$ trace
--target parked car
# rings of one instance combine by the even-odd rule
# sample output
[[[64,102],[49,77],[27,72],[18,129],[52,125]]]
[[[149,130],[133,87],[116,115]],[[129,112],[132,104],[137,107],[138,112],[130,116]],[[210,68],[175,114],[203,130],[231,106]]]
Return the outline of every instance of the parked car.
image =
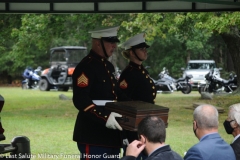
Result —
[[[87,48],[82,46],[64,46],[60,47],[50,48],[50,67],[42,71],[41,78],[39,82],[39,89],[42,91],[48,91],[51,89],[57,89],[63,91],[68,91],[69,89],[72,85],[72,75],[74,70],[77,65],[87,54]]]
[[[183,71],[183,77],[186,77],[186,75],[190,75],[190,74],[194,77],[190,79],[192,86],[194,88],[200,87],[199,86],[199,84],[201,84],[205,83],[205,75],[210,72],[210,71],[212,68],[216,68],[216,65],[214,60],[189,60],[189,61],[186,68],[181,68]]]

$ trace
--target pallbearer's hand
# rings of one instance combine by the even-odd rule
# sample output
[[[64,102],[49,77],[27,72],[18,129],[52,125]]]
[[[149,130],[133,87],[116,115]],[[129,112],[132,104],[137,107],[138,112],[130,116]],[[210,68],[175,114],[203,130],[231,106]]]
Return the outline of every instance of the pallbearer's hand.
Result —
[[[106,123],[106,127],[110,129],[117,129],[122,131],[122,128],[116,120],[116,117],[121,117],[123,116],[119,114],[114,112],[110,112],[112,113],[110,114]]]

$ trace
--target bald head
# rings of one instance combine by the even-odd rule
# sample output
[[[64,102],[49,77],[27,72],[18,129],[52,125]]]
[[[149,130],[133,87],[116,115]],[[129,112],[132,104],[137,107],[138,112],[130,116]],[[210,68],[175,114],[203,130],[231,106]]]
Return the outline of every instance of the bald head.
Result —
[[[217,109],[213,106],[208,104],[198,106],[194,111],[193,116],[194,119],[197,123],[198,128],[209,130],[213,129],[217,129],[218,127],[218,113]]]

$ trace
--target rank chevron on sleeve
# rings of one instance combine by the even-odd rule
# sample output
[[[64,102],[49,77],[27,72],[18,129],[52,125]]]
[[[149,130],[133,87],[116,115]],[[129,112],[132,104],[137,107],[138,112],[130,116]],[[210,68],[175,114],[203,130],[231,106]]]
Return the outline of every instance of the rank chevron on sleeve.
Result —
[[[78,77],[77,84],[77,86],[82,87],[87,87],[88,85],[89,80],[87,76],[83,73]]]
[[[120,88],[125,89],[129,86],[128,85],[125,79],[124,80],[120,82]]]

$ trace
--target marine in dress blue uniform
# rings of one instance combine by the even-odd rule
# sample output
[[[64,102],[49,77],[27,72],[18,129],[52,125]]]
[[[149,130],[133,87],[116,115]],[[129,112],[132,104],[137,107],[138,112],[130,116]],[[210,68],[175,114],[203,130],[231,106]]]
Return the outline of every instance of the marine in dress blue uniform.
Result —
[[[126,50],[122,53],[124,57],[128,59],[129,60],[129,64],[128,65],[123,71],[119,79],[118,84],[122,92],[124,92],[131,100],[136,101],[142,101],[154,104],[154,100],[156,96],[156,87],[148,72],[142,64],[143,61],[147,59],[147,52],[146,48],[149,48],[149,45],[146,44],[145,39],[145,33],[141,33],[134,36],[129,39],[124,43],[122,45],[125,49]],[[130,143],[134,140],[137,140],[138,138],[137,132],[133,131],[125,131],[124,129],[124,140],[126,136],[126,138],[128,142],[126,143]],[[138,159],[142,158],[144,159],[147,157],[142,154],[139,155]],[[123,100],[120,97],[119,101]]]
[[[122,147],[121,127],[116,121],[115,117],[122,117],[117,113],[111,112],[111,113],[105,110],[105,103],[108,102],[117,100],[117,82],[114,76],[114,66],[107,59],[116,47],[116,43],[119,42],[117,35],[118,27],[115,27],[102,30],[91,31],[92,35],[93,46],[88,55],[79,63],[75,69],[72,77],[73,79],[73,101],[74,105],[79,111],[76,121],[73,136],[73,140],[77,142],[80,153],[80,160],[87,159],[119,159],[120,148]]]
[[[120,77],[119,82],[119,86],[122,91],[129,97],[133,100],[138,101],[136,100],[152,103],[154,104],[154,100],[156,96],[156,89],[155,85],[153,81],[149,75],[148,71],[145,69],[143,65],[139,65],[135,63],[130,61],[128,65],[123,71]]]
[[[140,57],[141,53],[137,53],[136,50],[139,49],[143,49],[142,53],[143,52],[146,52],[146,48],[150,47],[146,44],[144,37],[144,33],[143,33],[136,35],[128,40],[124,43],[121,45],[125,47],[125,52],[123,52],[124,57],[126,57],[130,61],[128,65],[123,71],[119,79],[118,84],[121,90],[132,100],[138,100],[153,103],[156,96],[156,87],[148,72],[142,64],[142,63],[145,59]],[[130,55],[131,51],[134,58],[135,56],[134,61],[133,61]]]

